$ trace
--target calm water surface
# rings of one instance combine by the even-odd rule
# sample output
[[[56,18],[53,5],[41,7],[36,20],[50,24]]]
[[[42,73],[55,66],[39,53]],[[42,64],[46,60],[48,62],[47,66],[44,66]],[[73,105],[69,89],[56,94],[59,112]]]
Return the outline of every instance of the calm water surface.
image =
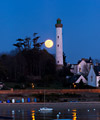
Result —
[[[34,108],[30,109],[0,109],[0,120],[6,120],[4,119],[13,120],[50,120],[57,119],[57,117],[56,117],[59,112],[61,112],[60,117],[60,119],[64,119],[65,120],[69,119],[76,120],[100,120],[100,109],[92,108],[94,109],[90,108],[92,109],[86,109],[88,108],[84,109],[80,108],[81,109],[72,109],[68,108],[63,110],[58,109],[60,110],[53,109],[55,110],[52,112],[45,113],[41,113],[37,110],[39,109],[35,109]]]

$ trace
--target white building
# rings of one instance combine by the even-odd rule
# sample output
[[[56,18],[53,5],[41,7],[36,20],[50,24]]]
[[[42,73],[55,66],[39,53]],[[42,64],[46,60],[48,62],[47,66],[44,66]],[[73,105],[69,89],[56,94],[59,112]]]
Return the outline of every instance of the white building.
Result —
[[[90,71],[88,75],[88,85],[91,86],[96,87],[100,87],[100,66],[95,66],[91,65]]]
[[[92,65],[92,60],[90,59],[86,59],[82,58],[78,63],[79,64],[72,64],[71,68],[71,72],[75,74],[83,74],[88,75],[90,69],[91,63]]]

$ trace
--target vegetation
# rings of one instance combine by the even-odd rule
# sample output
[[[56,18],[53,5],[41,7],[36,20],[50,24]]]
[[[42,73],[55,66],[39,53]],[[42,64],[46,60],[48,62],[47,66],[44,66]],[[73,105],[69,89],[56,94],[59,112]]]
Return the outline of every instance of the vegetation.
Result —
[[[70,65],[67,65],[66,60],[66,56],[64,52],[63,55],[63,62],[64,64],[63,69],[56,71],[56,67],[55,58],[52,54],[48,53],[45,49],[41,49],[42,46],[44,42],[39,42],[39,40],[40,36],[36,36],[39,34],[35,33],[34,32],[32,40],[30,37],[26,37],[25,39],[20,39],[22,38],[17,39],[15,44],[12,44],[17,48],[9,54],[1,54],[0,57],[0,82],[4,82],[8,88],[20,89],[24,89],[29,88],[27,89],[34,88],[38,89],[41,88],[46,88],[50,89],[54,88],[58,89],[61,88],[76,88],[74,89],[81,88],[79,89],[86,88],[91,88],[86,85],[84,85],[81,81],[80,84],[75,84],[71,83],[71,85],[66,77],[67,76],[73,76],[73,75],[70,71]]]
[[[26,37],[25,39],[20,39],[22,38],[17,39],[15,44],[12,44],[17,48],[9,54],[1,54],[0,59],[0,81],[2,82],[6,82],[9,87],[14,87],[12,88],[18,89],[32,88],[32,82],[35,86],[35,88],[63,88],[65,87],[66,89],[67,82],[65,78],[67,76],[65,75],[70,73],[69,68],[66,67],[67,63],[66,62],[66,58],[65,54],[63,55],[64,59],[64,66],[62,70],[56,71],[56,67],[55,58],[52,54],[48,53],[45,49],[41,49],[41,45],[42,46],[44,42],[39,42],[39,40],[40,36],[36,36],[39,34],[35,33],[34,32],[32,40],[30,37]]]

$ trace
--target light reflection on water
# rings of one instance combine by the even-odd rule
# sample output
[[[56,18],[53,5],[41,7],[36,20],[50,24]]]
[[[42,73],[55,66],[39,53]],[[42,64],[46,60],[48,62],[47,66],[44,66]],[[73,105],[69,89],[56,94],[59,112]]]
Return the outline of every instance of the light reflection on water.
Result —
[[[35,120],[35,112],[36,111],[32,110],[32,120]]]
[[[71,109],[69,108],[65,110],[66,109],[62,110],[64,109],[60,110],[61,109],[57,110],[59,109],[56,110],[55,108],[53,112],[45,113],[40,113],[36,108],[36,111],[33,107],[33,109],[11,109],[5,110],[7,109],[3,109],[1,110],[0,108],[0,120],[1,120],[1,117],[8,117],[5,119],[11,120],[52,120],[57,119],[57,115],[60,111],[61,113],[59,117],[59,119],[65,119],[80,120],[100,120],[100,109],[81,109],[83,108],[77,109]],[[2,120],[4,120],[3,118]],[[12,119],[11,118],[12,116]]]
[[[77,118],[76,114],[77,110],[75,109],[73,109],[72,112],[72,116],[73,116],[72,120],[77,120]]]

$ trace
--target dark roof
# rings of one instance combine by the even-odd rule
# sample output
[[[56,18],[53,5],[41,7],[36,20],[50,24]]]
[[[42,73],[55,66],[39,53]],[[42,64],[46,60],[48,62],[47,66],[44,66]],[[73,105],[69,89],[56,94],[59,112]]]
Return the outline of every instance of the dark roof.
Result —
[[[56,20],[61,21],[61,19],[59,18]]]
[[[74,83],[78,80],[81,75],[86,79],[87,79],[87,77],[81,74],[80,75],[76,74],[78,75],[75,75],[70,78],[69,79],[69,83]]]
[[[89,59],[82,58],[82,59],[78,61],[78,65],[83,59],[86,63],[92,63],[92,59],[91,58]]]
[[[100,76],[100,66],[94,66],[94,69],[96,76]]]
[[[77,80],[81,75],[75,75],[70,78],[69,79],[69,83],[75,83]]]

